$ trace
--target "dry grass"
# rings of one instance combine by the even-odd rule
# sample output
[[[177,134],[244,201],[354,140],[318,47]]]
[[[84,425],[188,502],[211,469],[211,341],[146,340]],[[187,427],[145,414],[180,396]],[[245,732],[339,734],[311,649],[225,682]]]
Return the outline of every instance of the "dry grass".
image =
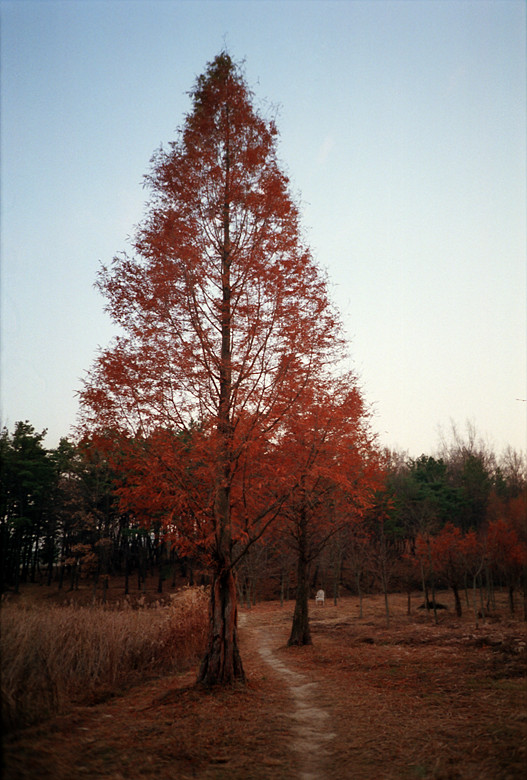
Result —
[[[0,644],[2,663],[2,721],[4,728],[10,729],[37,722],[55,713],[64,712],[72,703],[83,704],[99,701],[139,679],[163,673],[172,673],[186,669],[202,655],[206,636],[208,596],[201,588],[182,590],[169,606],[150,609],[132,609],[124,603],[110,608],[65,606],[37,606],[21,608],[7,603],[2,607]]]

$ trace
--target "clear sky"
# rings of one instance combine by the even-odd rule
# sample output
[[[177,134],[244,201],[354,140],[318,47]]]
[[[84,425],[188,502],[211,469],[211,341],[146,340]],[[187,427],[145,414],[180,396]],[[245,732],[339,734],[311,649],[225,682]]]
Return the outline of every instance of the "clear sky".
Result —
[[[352,356],[382,444],[417,455],[436,451],[441,430],[470,421],[498,454],[506,445],[526,449],[526,384],[526,5],[524,0],[326,0],[163,0],[1,1],[1,74],[2,425],[27,419],[39,430],[48,428],[48,447],[69,433],[77,412],[75,393],[99,346],[105,346],[116,331],[103,311],[104,301],[93,288],[99,264],[130,247],[126,240],[142,217],[145,196],[141,183],[153,151],[173,138],[191,104],[187,94],[196,77],[225,45],[236,60],[245,59],[246,76],[259,100],[279,105],[280,154],[301,207],[308,243],[329,277],[350,338]]]

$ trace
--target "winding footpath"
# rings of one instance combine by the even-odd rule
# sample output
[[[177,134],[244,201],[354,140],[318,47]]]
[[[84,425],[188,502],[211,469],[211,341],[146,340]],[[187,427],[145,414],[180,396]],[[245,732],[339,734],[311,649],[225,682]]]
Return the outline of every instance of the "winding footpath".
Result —
[[[284,679],[293,699],[294,708],[291,714],[293,738],[292,749],[299,756],[300,780],[324,780],[328,777],[325,771],[326,746],[335,736],[330,727],[330,714],[315,704],[319,687],[316,682],[308,682],[303,674],[291,670],[273,651],[271,640],[265,634],[263,629],[248,625],[246,615],[241,615],[240,625],[250,632],[258,647],[262,660],[272,668],[275,673]]]

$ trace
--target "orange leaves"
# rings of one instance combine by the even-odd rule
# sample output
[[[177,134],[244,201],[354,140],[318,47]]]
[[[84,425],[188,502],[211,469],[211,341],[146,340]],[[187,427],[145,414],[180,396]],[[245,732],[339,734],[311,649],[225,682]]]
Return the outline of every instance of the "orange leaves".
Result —
[[[451,571],[455,571],[463,566],[464,554],[467,548],[467,541],[462,532],[461,529],[451,523],[447,523],[439,533],[430,540],[432,555],[434,561],[439,570]]]
[[[488,523],[486,536],[487,554],[490,562],[494,566],[501,572],[507,574],[513,570],[527,565],[527,545],[520,539],[516,530],[512,524],[502,517]]]
[[[117,423],[132,433],[145,432],[146,417],[157,425],[175,424],[183,428],[191,418],[200,419],[218,414],[219,379],[222,369],[221,328],[228,325],[231,350],[231,415],[234,423],[239,409],[255,411],[287,390],[289,403],[292,397],[291,374],[300,382],[311,372],[332,360],[341,344],[337,320],[328,301],[325,282],[300,239],[297,210],[287,190],[287,180],[277,166],[273,131],[253,110],[248,89],[233,63],[226,71],[224,61],[212,63],[213,84],[202,78],[193,95],[195,104],[179,140],[167,151],[158,151],[153,160],[153,170],[147,180],[152,193],[149,211],[134,241],[138,257],[119,256],[99,277],[99,288],[106,298],[108,312],[126,333],[127,350],[115,346],[100,358],[80,396],[85,408],[96,410],[89,420],[95,425],[106,404]],[[141,375],[138,379],[117,367],[136,362]],[[228,257],[229,277],[221,264]],[[99,389],[97,399],[91,391],[94,385]],[[228,308],[221,296],[227,290]],[[141,416],[132,412],[142,405]]]
[[[485,565],[507,579],[518,575],[522,567],[527,565],[527,546],[520,538],[512,523],[503,516],[489,522],[486,528],[478,534],[473,529],[465,533],[451,523],[447,523],[439,533],[427,536],[419,535],[416,540],[415,553],[418,559],[432,566],[435,574],[445,579],[446,583],[453,584],[459,583],[465,574],[477,574]]]
[[[280,455],[288,465],[288,476],[291,487],[291,495],[283,509],[289,519],[293,535],[298,542],[308,546],[302,553],[310,558],[315,556],[331,536],[341,527],[354,522],[364,509],[372,504],[374,491],[383,481],[378,457],[372,444],[368,426],[368,416],[352,375],[347,375],[339,379],[327,379],[309,384],[304,390],[301,405],[285,414],[280,430]]]

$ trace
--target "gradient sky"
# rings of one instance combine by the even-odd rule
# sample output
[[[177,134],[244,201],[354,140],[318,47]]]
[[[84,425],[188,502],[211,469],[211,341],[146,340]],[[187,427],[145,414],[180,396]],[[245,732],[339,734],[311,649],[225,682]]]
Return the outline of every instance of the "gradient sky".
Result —
[[[498,454],[505,446],[526,449],[526,381],[526,5],[524,0],[411,0],[263,1],[135,0],[1,1],[1,75],[2,423],[12,429],[16,420],[27,419],[39,430],[48,428],[47,446],[54,446],[76,420],[76,392],[99,347],[106,345],[116,330],[103,311],[104,301],[93,287],[99,265],[128,247],[127,238],[141,218],[146,194],[141,185],[153,151],[172,140],[190,106],[187,93],[207,63],[225,46],[244,66],[257,103],[279,105],[280,156],[301,208],[308,243],[332,281],[332,295],[342,313],[365,398],[375,409],[374,425],[382,444],[417,455],[436,451],[441,430],[448,435],[452,420],[463,430],[467,419]]]

